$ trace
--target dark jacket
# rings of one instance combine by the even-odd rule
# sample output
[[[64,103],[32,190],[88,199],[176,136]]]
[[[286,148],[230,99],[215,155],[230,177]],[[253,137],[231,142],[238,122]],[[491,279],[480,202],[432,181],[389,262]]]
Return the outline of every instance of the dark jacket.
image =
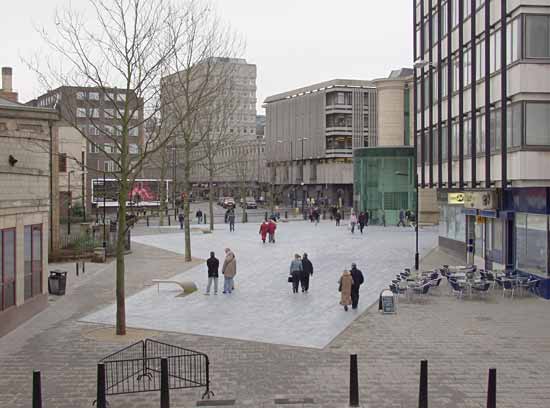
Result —
[[[218,277],[219,260],[218,259],[214,257],[210,257],[207,261],[208,273],[208,277]]]
[[[362,273],[359,269],[355,268],[352,268],[350,272],[352,276],[353,282],[352,290],[359,290],[360,285],[364,283],[364,278]]]
[[[302,261],[302,268],[305,276],[309,276],[313,274],[313,266],[311,262],[308,258],[303,258]]]

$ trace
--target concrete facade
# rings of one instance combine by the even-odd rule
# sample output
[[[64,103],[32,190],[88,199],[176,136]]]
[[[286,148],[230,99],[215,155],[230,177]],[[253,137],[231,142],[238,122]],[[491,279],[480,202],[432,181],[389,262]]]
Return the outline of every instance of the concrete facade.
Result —
[[[0,184],[2,188],[0,199],[0,337],[43,309],[47,306],[47,284],[48,250],[55,245],[59,232],[54,228],[50,230],[50,225],[55,226],[58,214],[50,208],[51,199],[56,200],[58,191],[56,173],[57,160],[50,150],[54,152],[57,147],[57,131],[55,127],[58,120],[57,111],[50,109],[33,108],[0,97],[0,138],[2,146],[0,153]],[[10,91],[4,84],[3,89]]]

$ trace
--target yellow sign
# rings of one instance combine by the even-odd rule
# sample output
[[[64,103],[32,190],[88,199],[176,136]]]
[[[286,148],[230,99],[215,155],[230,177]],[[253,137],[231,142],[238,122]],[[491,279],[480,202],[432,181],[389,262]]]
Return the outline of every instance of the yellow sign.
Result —
[[[462,204],[464,203],[465,195],[464,193],[448,193],[448,204]]]
[[[485,220],[486,220],[485,218],[480,216],[476,216],[476,224],[485,224]]]

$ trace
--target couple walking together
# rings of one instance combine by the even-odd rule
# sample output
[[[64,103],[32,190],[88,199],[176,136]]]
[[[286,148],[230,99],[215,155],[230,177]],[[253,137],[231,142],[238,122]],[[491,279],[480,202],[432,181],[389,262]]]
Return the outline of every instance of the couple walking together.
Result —
[[[307,253],[304,253],[302,258],[299,254],[295,254],[294,258],[291,262],[290,267],[290,275],[288,281],[292,283],[293,293],[298,293],[298,289],[300,284],[303,293],[307,293],[309,288],[309,280],[313,273],[313,266],[311,262],[308,258]]]
[[[222,268],[222,273],[224,276],[224,285],[223,294],[231,294],[234,289],[234,278],[236,274],[236,258],[234,253],[227,247],[225,251],[226,256]],[[209,295],[212,283],[214,283],[214,294],[217,295],[218,289],[218,278],[219,260],[215,257],[215,253],[210,251],[210,257],[207,261],[208,275],[208,283],[205,295]]]
[[[269,236],[269,242],[271,243],[275,243],[275,233],[277,226],[276,222],[272,219],[265,219],[263,223],[260,226],[259,235],[260,233],[262,241],[265,245],[266,239],[266,237]]]
[[[351,305],[353,310],[358,308],[359,292],[360,287],[364,282],[364,277],[361,271],[357,267],[355,263],[352,263],[352,267],[350,271],[344,270],[339,280],[339,290],[341,293],[341,297],[340,304],[344,306],[344,310],[348,312],[348,306]]]

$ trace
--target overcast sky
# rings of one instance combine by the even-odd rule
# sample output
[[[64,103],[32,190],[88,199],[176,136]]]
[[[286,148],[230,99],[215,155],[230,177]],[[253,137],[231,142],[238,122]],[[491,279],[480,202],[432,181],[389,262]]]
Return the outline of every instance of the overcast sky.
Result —
[[[261,104],[267,96],[311,84],[336,78],[370,79],[388,76],[390,70],[412,65],[412,8],[410,0],[212,0],[218,10],[219,15],[246,40],[245,59],[257,65],[258,76],[257,83],[258,112],[262,114]],[[35,25],[47,26],[52,24],[55,7],[69,4],[70,0],[22,0],[14,1],[0,0],[2,3],[0,65],[14,67],[14,89],[20,93],[20,101],[25,102],[42,92],[35,77],[20,60],[22,56],[31,55],[40,49],[41,40],[34,30]],[[72,0],[73,6],[78,7],[86,0]]]

